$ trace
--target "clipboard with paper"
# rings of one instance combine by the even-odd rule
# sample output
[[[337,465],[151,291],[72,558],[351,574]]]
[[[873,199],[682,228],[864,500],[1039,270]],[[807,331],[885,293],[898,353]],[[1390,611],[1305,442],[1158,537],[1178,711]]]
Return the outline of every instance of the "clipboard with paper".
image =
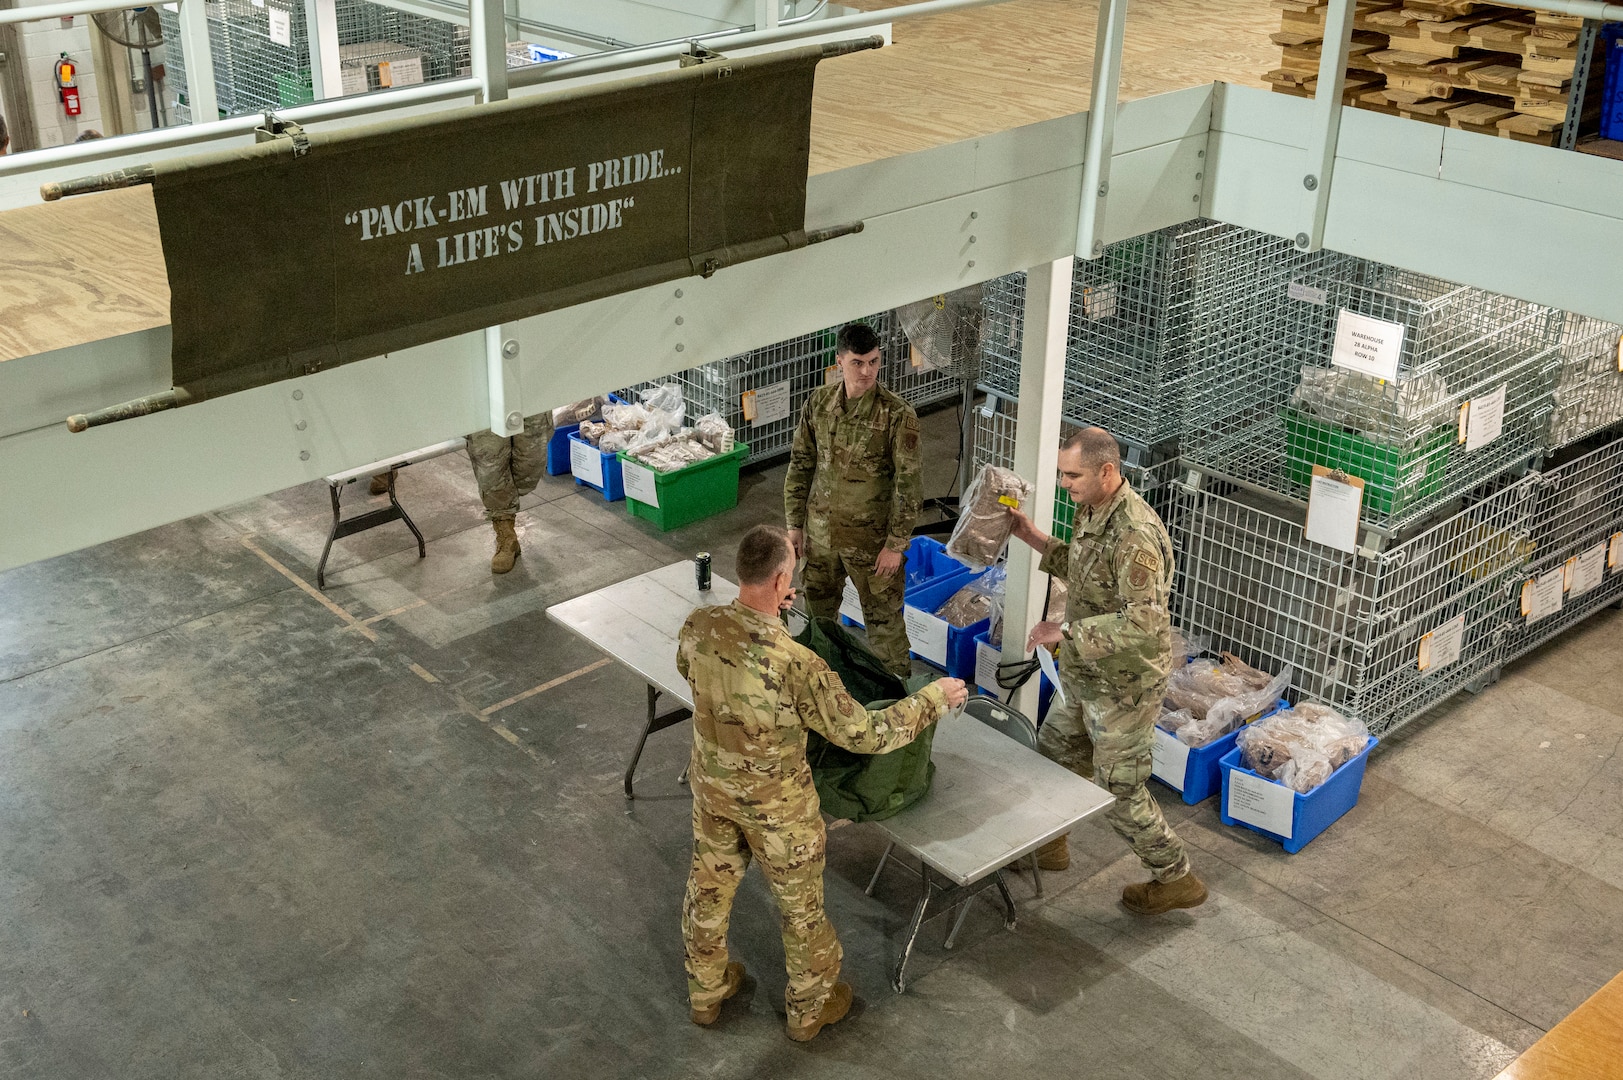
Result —
[[[1307,514],[1304,526],[1304,539],[1349,553],[1357,551],[1357,541],[1365,483],[1364,479],[1321,465],[1313,465]]]

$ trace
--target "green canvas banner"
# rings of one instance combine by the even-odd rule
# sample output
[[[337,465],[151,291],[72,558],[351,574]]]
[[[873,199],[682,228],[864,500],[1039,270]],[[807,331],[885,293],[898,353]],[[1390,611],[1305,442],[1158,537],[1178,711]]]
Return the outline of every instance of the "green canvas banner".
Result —
[[[815,64],[824,57],[878,45],[877,38],[718,62],[540,98],[512,100],[331,134],[272,139],[244,149],[161,164],[152,181],[171,292],[173,384],[193,401],[229,393],[802,246]]]

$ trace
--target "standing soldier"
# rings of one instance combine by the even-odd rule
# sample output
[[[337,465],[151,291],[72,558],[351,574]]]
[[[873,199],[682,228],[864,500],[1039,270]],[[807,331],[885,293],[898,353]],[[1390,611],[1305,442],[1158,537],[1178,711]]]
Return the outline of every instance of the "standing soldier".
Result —
[[[785,508],[789,535],[797,557],[805,557],[804,581],[809,612],[815,617],[834,618],[838,613],[847,576],[854,582],[864,616],[870,648],[892,672],[904,678],[911,674],[910,648],[903,620],[904,566],[912,530],[921,509],[921,457],[918,422],[913,408],[878,382],[881,352],[878,336],[866,324],[854,323],[841,329],[835,350],[841,381],[814,391],[804,408],[794,440],[785,489]]]
[[[1039,622],[1028,639],[1027,650],[1059,642],[1058,665],[1067,706],[1050,714],[1041,731],[1038,747],[1044,755],[1088,779],[1098,778],[1116,798],[1107,818],[1154,876],[1151,882],[1125,886],[1121,902],[1134,913],[1147,915],[1200,905],[1207,897],[1205,885],[1192,873],[1184,845],[1171,830],[1146,785],[1151,773],[1154,730],[1171,669],[1171,630],[1168,606],[1173,568],[1171,544],[1162,521],[1121,475],[1116,439],[1101,428],[1087,428],[1066,440],[1059,457],[1060,484],[1078,505],[1074,536],[1069,546],[1038,531],[1027,516],[1011,508],[1015,535],[1043,554],[1040,570],[1065,577],[1069,589],[1065,623]],[[1063,835],[1038,851],[1040,868],[1060,870],[1069,865],[1067,839]]]
[[[503,574],[512,570],[520,551],[515,525],[521,497],[534,491],[545,471],[548,444],[554,431],[552,412],[548,411],[525,418],[523,431],[508,438],[488,430],[466,436],[468,451],[487,519],[492,522],[498,545],[491,561],[492,574]]]
[[[733,897],[752,857],[758,859],[780,911],[787,972],[787,1034],[804,1042],[844,1016],[853,1000],[850,984],[837,981],[843,952],[823,907],[825,830],[806,752],[806,730],[814,730],[835,744],[858,753],[884,753],[904,746],[968,695],[962,680],[944,678],[882,711],[869,712],[846,692],[840,679],[817,654],[793,641],[780,619],[794,597],[795,556],[785,530],[763,524],[745,534],[737,554],[738,600],[725,606],[701,607],[689,616],[678,637],[677,666],[692,689],[694,742],[689,774],[693,800],[694,850],[682,916],[692,1022],[708,1026],[717,1020],[722,1002],[736,994],[745,976],[742,963],[728,961],[727,932]]]

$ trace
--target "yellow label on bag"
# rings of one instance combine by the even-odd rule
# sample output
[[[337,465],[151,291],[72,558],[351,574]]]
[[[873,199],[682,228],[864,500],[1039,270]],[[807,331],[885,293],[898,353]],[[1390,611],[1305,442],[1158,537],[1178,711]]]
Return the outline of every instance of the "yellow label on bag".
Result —
[[[1016,509],[1020,508],[1020,501],[1013,496],[1004,494],[998,498],[998,502],[1002,505]]]

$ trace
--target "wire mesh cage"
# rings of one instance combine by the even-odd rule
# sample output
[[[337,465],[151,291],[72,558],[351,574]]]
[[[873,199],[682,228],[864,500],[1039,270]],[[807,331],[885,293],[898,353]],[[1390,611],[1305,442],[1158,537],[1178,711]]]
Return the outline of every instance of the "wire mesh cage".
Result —
[[[205,5],[220,116],[233,116],[290,107],[314,101],[308,32],[304,3],[292,0],[210,0]],[[451,78],[469,71],[468,30],[462,26],[364,0],[338,0],[336,7],[343,95]],[[184,57],[179,48],[168,50],[167,82],[179,96],[178,114],[182,123],[190,120]],[[180,41],[179,14],[164,7],[159,12],[166,41]]]
[[[1387,531],[1411,525],[1434,508],[1538,453],[1544,443],[1559,352],[1561,313],[1549,308],[1337,253],[1298,253],[1287,240],[1244,230],[1205,237],[1199,259],[1194,341],[1200,364],[1186,383],[1181,444],[1186,459],[1226,476],[1293,499],[1305,499],[1315,464],[1344,471],[1364,481],[1364,522]],[[1387,381],[1331,363],[1342,313],[1403,325],[1396,380]]]
[[[949,370],[932,368],[916,355],[892,311],[884,314],[884,328],[870,318],[880,335],[882,351],[881,382],[915,409],[961,398],[966,382]]]
[[[1548,446],[1553,449],[1569,444],[1595,432],[1623,420],[1623,326],[1567,312],[1563,322],[1560,348],[1562,361],[1555,385]]]
[[[1529,478],[1534,496],[1530,523],[1531,557],[1507,602],[1505,614],[1509,627],[1505,659],[1523,655],[1623,597],[1623,439],[1615,439],[1570,461]]]
[[[1098,259],[1077,262],[1070,304],[1065,381],[1065,419],[1078,426],[1099,425],[1131,443],[1151,445],[1177,436],[1182,383],[1189,369],[1195,308],[1196,260],[1206,237],[1239,231],[1234,227],[1200,219],[1109,245]],[[981,385],[1001,396],[1017,399],[1025,301],[1025,274],[1013,274],[986,284]]]
[[[1174,601],[1182,627],[1209,636],[1213,648],[1230,651],[1263,670],[1294,669],[1293,695],[1318,700],[1366,722],[1375,733],[1393,730],[1500,665],[1508,628],[1505,600],[1518,586],[1531,549],[1532,478],[1508,482],[1404,542],[1375,553],[1350,554],[1304,540],[1302,509],[1289,501],[1225,485],[1181,483],[1171,529],[1182,575]]]

